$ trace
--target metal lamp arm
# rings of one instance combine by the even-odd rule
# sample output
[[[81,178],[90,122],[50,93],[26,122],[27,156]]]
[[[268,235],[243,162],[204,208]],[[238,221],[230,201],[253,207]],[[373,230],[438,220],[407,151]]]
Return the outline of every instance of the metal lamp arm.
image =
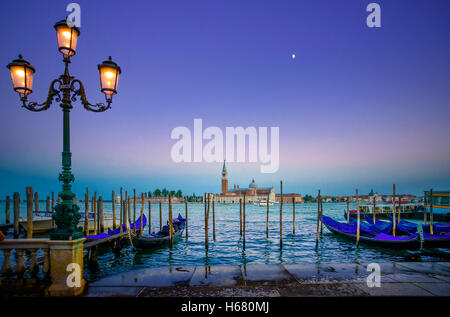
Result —
[[[103,103],[91,104],[87,99],[83,83],[79,80],[78,79],[74,79],[71,84],[71,89],[74,93],[71,98],[73,102],[77,100],[76,96],[79,96],[82,103],[85,109],[90,111],[97,112],[103,112],[109,109],[110,109],[111,104],[111,100],[107,100],[107,106]],[[75,84],[78,84],[79,88],[75,89]]]
[[[52,102],[54,97],[56,96],[56,101],[59,102],[61,101],[60,90],[62,83],[60,79],[56,79],[51,82],[47,98],[43,103],[33,102],[27,102],[27,96],[20,97],[23,104],[23,107],[31,111],[38,112],[45,110],[47,110],[50,106]],[[59,83],[59,89],[56,89],[55,86],[56,83]]]

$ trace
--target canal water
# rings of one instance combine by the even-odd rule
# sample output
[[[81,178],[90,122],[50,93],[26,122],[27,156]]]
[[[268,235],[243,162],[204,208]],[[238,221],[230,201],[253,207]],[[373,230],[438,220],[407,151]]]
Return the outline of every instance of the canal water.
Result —
[[[280,204],[270,206],[269,237],[265,234],[266,220],[266,208],[253,205],[246,205],[246,246],[244,251],[242,238],[239,233],[239,205],[216,205],[216,234],[214,240],[212,221],[212,207],[210,211],[209,240],[209,248],[205,251],[204,212],[204,204],[191,204],[189,208],[189,237],[185,235],[171,250],[167,247],[150,250],[135,250],[130,243],[117,255],[107,248],[98,250],[98,264],[88,264],[85,268],[85,278],[90,281],[121,272],[150,267],[192,265],[205,265],[260,263],[270,264],[317,263],[360,263],[394,261],[450,261],[450,251],[445,249],[427,249],[420,251],[393,250],[362,245],[357,249],[353,242],[330,233],[324,225],[317,250],[315,246],[317,211],[317,204],[296,204],[296,212],[295,235],[292,229],[292,204],[283,204],[283,247],[280,249],[279,228]],[[347,204],[339,203],[323,203],[324,214],[345,222],[344,214]],[[159,230],[159,204],[152,204],[152,231]],[[185,204],[173,204],[173,212],[174,218],[180,213],[185,216]],[[0,222],[4,224],[5,214],[5,204],[0,203]],[[163,224],[168,221],[168,206],[163,204]],[[107,214],[111,212],[111,202],[104,202],[104,209]],[[26,215],[26,205],[21,203],[21,214]],[[45,203],[41,203],[40,209],[45,211]],[[78,205],[83,211],[84,202]],[[144,209],[148,217],[148,205]],[[350,205],[350,209],[356,209],[355,205]],[[138,204],[137,213],[141,212]],[[148,226],[144,231],[148,233]],[[3,260],[0,254],[0,263]],[[120,209],[118,204],[116,210]]]

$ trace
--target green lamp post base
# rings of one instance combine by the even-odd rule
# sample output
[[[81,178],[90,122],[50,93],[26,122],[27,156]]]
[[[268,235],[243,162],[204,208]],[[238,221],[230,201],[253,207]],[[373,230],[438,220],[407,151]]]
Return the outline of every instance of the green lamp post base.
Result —
[[[58,203],[55,207],[55,211],[52,216],[53,220],[54,220],[57,227],[53,229],[50,235],[50,240],[74,240],[79,239],[84,237],[83,233],[80,227],[77,227],[81,216],[79,212],[79,206],[73,203],[61,202],[63,203]]]

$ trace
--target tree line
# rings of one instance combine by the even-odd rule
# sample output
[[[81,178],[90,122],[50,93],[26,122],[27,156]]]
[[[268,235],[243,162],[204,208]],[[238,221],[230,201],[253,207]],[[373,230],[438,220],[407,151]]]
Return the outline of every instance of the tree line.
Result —
[[[183,197],[183,194],[181,190],[180,189],[176,191],[174,190],[169,190],[165,188],[161,189],[163,190],[157,189],[156,188],[153,192],[149,191],[148,193],[148,197],[166,197],[170,195],[173,197],[179,197],[179,198]]]

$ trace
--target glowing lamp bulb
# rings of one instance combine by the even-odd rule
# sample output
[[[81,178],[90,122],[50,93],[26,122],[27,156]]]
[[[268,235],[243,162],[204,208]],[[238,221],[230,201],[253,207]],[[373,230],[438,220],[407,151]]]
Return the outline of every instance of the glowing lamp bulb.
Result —
[[[113,78],[115,75],[115,74],[109,71],[110,72],[105,72],[105,76],[109,79]]]

